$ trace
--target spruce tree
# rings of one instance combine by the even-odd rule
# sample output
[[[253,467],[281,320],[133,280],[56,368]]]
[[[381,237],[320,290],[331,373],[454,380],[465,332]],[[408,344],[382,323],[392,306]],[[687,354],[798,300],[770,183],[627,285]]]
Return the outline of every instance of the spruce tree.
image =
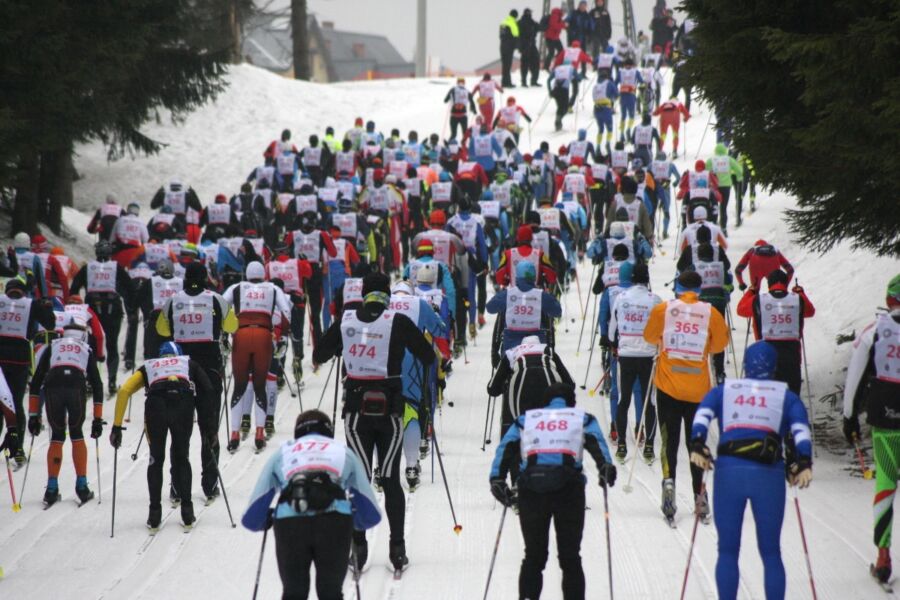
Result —
[[[683,6],[697,24],[692,34],[697,43],[697,53],[687,61],[687,68],[701,97],[715,107],[717,116],[734,122],[734,146],[751,157],[760,183],[796,195],[799,207],[788,212],[791,228],[803,245],[824,252],[843,240],[881,255],[900,255],[900,205],[898,201],[896,145],[900,135],[900,6],[896,0],[817,0],[684,0]]]

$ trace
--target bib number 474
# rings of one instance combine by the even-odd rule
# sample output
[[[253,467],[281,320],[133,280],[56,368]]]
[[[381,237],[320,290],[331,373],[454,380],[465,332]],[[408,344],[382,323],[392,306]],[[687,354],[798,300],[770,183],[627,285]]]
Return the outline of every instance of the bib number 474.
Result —
[[[349,347],[348,351],[351,356],[363,358],[361,357],[376,358],[376,347],[365,344],[353,344]]]

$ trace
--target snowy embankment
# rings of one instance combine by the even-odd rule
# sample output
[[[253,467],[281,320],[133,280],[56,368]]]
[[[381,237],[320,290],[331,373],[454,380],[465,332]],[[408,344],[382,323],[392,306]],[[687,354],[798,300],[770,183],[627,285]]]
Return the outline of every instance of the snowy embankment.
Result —
[[[141,430],[140,393],[118,459],[118,491],[115,540],[108,537],[114,457],[105,435],[100,444],[102,486],[98,485],[93,448],[88,464],[92,487],[102,489],[103,501],[77,509],[71,500],[74,481],[68,447],[60,482],[65,501],[44,513],[39,505],[46,476],[47,434],[36,441],[22,512],[13,514],[5,497],[0,504],[6,515],[0,522],[0,561],[8,576],[0,584],[0,596],[12,598],[247,598],[252,590],[261,536],[229,526],[223,499],[204,509],[199,496],[199,445],[195,436],[192,451],[197,526],[191,534],[182,534],[176,510],[155,538],[146,536],[146,444],[131,461]],[[229,88],[216,102],[190,116],[181,128],[166,124],[150,126],[145,132],[168,145],[158,156],[107,164],[101,145],[79,146],[76,166],[81,176],[75,191],[77,209],[91,213],[110,191],[124,203],[135,200],[147,206],[157,187],[176,175],[192,185],[207,204],[217,192],[234,193],[248,172],[260,162],[263,148],[287,126],[298,144],[332,124],[340,137],[358,115],[375,121],[379,129],[443,133],[447,110],[441,102],[451,81],[403,80],[325,86],[289,81],[249,66],[233,68]],[[480,599],[501,512],[487,489],[492,446],[480,451],[486,404],[485,385],[490,375],[488,324],[468,351],[468,362],[458,359],[446,394],[456,405],[444,407],[436,425],[454,505],[463,531],[456,537],[439,471],[432,479],[431,457],[423,465],[423,484],[408,507],[406,538],[411,567],[397,587],[388,574],[386,522],[370,534],[370,569],[361,580],[364,599]],[[897,263],[840,247],[824,255],[806,252],[791,242],[782,210],[793,205],[787,197],[759,192],[757,212],[731,233],[729,255],[734,263],[758,237],[776,244],[791,261],[818,313],[807,325],[809,369],[814,399],[831,392],[842,380],[851,345],[835,346],[835,335],[862,329],[883,302],[885,282],[896,272]],[[881,593],[865,572],[875,553],[871,540],[871,483],[853,475],[853,459],[839,440],[839,415],[829,405],[816,403],[819,444],[813,487],[800,495],[819,598],[872,598]],[[653,599],[678,597],[692,526],[685,450],[681,451],[679,474],[677,531],[669,530],[660,515],[660,465],[636,464],[634,493],[624,494],[621,483],[610,491],[614,582],[618,598]],[[245,444],[234,457],[223,452],[222,472],[236,520],[269,452],[289,435],[298,406],[285,389],[278,400],[277,433],[266,453],[256,456]],[[566,295],[567,321],[559,323],[558,350],[575,378],[592,388],[601,375],[597,351],[587,374],[589,326],[578,350],[582,302],[586,303],[591,265],[579,268],[580,297],[575,287]],[[591,463],[583,551],[589,598],[606,598],[608,588],[602,498]],[[522,543],[516,520],[508,515],[492,586],[492,599],[515,598]],[[687,598],[715,598],[716,533],[711,524],[698,533]],[[811,598],[795,511],[788,505],[782,541],[790,598]],[[522,138],[522,148],[535,148],[545,138],[554,149],[574,138],[575,125],[588,126],[590,105],[586,95],[577,114],[566,117],[564,133],[552,133],[552,106]],[[751,517],[744,528],[740,598],[764,598],[761,566],[756,550]],[[709,113],[697,106],[687,132],[687,160],[676,161],[680,170],[712,152],[714,133],[702,134]],[[674,269],[674,235],[651,264],[652,286],[666,299]],[[272,543],[269,539],[260,592],[263,599],[279,597],[280,588]],[[83,213],[67,210],[66,219],[80,258],[91,254]],[[315,406],[326,384],[327,367],[314,376],[307,363],[303,407]],[[537,118],[547,94],[542,88],[513,91],[528,113]],[[545,577],[545,598],[559,598],[559,572],[552,547]],[[580,403],[608,425],[606,398],[580,393]],[[738,358],[743,352],[745,325],[737,321],[734,337]],[[333,408],[333,380],[324,395],[323,408]],[[349,577],[344,597],[356,597]],[[113,403],[106,404],[106,419],[112,421]],[[18,493],[24,470],[14,476]]]

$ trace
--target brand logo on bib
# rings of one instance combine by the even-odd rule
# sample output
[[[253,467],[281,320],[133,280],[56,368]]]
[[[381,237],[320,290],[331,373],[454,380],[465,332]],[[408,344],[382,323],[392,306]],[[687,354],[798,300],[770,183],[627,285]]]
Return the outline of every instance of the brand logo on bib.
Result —
[[[356,335],[356,331],[355,328],[349,327],[347,330],[347,336],[349,337],[353,337]]]
[[[767,303],[765,306],[766,311],[767,310],[771,310],[772,309],[772,305],[771,303]]]
[[[679,309],[677,308],[673,308],[670,312],[670,313],[673,317],[677,317],[680,313]]]

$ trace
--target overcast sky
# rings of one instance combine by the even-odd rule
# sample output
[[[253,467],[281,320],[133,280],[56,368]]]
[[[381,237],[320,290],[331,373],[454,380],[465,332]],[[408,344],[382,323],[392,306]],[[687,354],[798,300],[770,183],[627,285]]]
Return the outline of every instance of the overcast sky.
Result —
[[[527,7],[531,7],[535,20],[539,22],[542,4],[541,0],[517,0],[511,3],[504,0],[428,0],[428,54],[441,60],[442,64],[452,69],[470,71],[499,57],[498,25],[513,7],[521,11]],[[413,61],[415,48],[416,0],[308,0],[308,9],[320,20],[334,21],[336,29],[386,35],[405,58]],[[646,30],[650,22],[654,0],[632,0],[636,16],[636,28]],[[607,0],[612,19],[614,39],[622,34],[622,6],[620,0]],[[559,0],[553,0],[552,6],[560,5]]]

